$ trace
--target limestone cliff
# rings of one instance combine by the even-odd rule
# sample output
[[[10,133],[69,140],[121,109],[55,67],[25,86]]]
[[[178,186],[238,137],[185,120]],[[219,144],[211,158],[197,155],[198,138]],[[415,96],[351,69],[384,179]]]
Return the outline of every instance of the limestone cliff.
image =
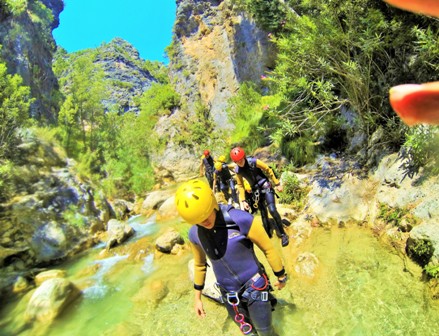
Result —
[[[32,95],[36,99],[31,109],[32,116],[38,119],[44,119],[50,122],[55,122],[57,114],[57,104],[56,97],[57,81],[53,73],[51,61],[56,45],[51,33],[53,29],[57,27],[59,22],[59,14],[63,9],[64,5],[62,0],[30,0],[23,2],[25,7],[12,9],[6,5],[4,1],[1,1],[0,26],[0,43],[2,47],[0,54],[0,58],[6,62],[10,73],[17,73],[22,76],[25,85],[30,86]]]
[[[255,23],[243,13],[237,11],[228,0],[223,1],[189,0],[178,0],[173,39],[170,55],[170,76],[189,113],[194,113],[196,103],[200,103],[207,109],[209,118],[213,121],[215,129],[219,131],[226,137],[228,132],[233,128],[229,120],[226,112],[228,100],[238,89],[240,84],[245,81],[259,82],[262,74],[274,65],[275,49],[268,39],[268,34],[257,27]],[[158,133],[169,138],[166,151],[156,159],[158,165],[174,173],[177,179],[185,177],[184,171],[189,175],[196,173],[199,162],[198,158],[201,154],[190,149],[180,147],[171,141],[173,136],[178,131],[178,126],[187,111],[182,110],[176,112],[167,119],[162,119],[157,127]]]
[[[72,64],[77,61],[80,56],[86,56],[93,55],[94,63],[102,68],[105,78],[105,85],[107,92],[105,100],[103,102],[104,106],[107,111],[115,109],[121,113],[130,112],[139,113],[139,108],[134,100],[140,96],[151,87],[152,83],[157,82],[157,80],[143,65],[144,61],[140,58],[139,53],[130,43],[120,38],[115,38],[108,43],[104,43],[99,47],[68,54],[62,53],[56,53],[55,58],[62,57],[67,64]],[[71,84],[63,78],[68,78],[71,67],[69,67],[60,75],[61,91]]]

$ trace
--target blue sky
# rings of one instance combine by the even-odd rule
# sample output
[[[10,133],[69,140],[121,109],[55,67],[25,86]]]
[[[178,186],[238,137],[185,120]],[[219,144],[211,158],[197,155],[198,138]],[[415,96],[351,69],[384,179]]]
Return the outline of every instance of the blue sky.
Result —
[[[70,52],[97,47],[104,42],[110,42],[114,37],[119,37],[131,43],[139,52],[142,59],[168,63],[164,55],[164,50],[171,42],[172,30],[175,19],[176,5],[176,0],[64,0],[65,7],[60,16],[60,26],[52,32],[57,44]]]

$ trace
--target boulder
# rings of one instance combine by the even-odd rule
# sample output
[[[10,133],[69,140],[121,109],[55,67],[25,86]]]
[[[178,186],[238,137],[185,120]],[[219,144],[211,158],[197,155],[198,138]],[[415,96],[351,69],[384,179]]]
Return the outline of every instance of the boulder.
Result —
[[[129,225],[123,222],[119,221],[115,219],[112,219],[107,223],[108,239],[106,246],[107,251],[114,246],[118,245],[122,243],[134,234],[134,229]]]
[[[37,321],[45,323],[50,323],[62,312],[65,307],[77,298],[80,294],[79,289],[71,282],[66,279],[60,278],[54,278],[45,281],[34,292],[29,302],[25,312],[25,320],[28,322]]]
[[[169,230],[159,237],[156,241],[156,247],[158,251],[165,253],[171,253],[171,252],[176,244],[182,245],[184,244],[184,240],[181,236],[177,231],[173,229],[169,229]]]

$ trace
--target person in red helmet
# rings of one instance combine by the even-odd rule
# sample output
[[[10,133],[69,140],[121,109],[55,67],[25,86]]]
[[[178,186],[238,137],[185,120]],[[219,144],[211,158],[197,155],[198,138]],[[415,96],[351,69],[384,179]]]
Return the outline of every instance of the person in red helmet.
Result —
[[[231,150],[230,155],[231,159],[236,163],[235,169],[237,184],[240,196],[242,209],[250,212],[251,206],[245,198],[244,178],[248,183],[252,190],[252,199],[254,207],[260,209],[264,227],[270,237],[273,228],[280,239],[283,247],[289,245],[289,238],[283,227],[283,223],[289,221],[282,220],[276,208],[275,201],[275,192],[270,181],[271,180],[278,192],[284,191],[282,186],[271,168],[262,161],[252,157],[247,158],[244,150],[240,147],[236,147]],[[266,205],[272,217],[274,221],[270,221],[268,217]]]
[[[214,164],[215,162],[213,158],[210,153],[210,151],[206,149],[206,151],[205,149],[201,158],[201,162],[199,168],[199,174],[200,178],[204,174],[205,175],[211,189],[213,189],[214,175],[214,171],[215,169]]]

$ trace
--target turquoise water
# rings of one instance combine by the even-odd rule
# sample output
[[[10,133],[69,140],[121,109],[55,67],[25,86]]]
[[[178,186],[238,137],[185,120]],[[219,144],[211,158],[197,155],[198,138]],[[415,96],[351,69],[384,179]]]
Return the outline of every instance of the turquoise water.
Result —
[[[346,335],[437,335],[439,324],[439,303],[431,300],[425,283],[421,282],[421,269],[395,251],[384,247],[366,228],[353,226],[346,228],[314,228],[310,237],[299,246],[294,246],[294,239],[288,248],[281,249],[277,238],[272,238],[284,258],[289,278],[286,288],[274,293],[280,302],[273,316],[275,326],[280,335],[335,335],[339,336]],[[193,288],[188,276],[187,264],[191,257],[190,251],[186,248],[178,255],[164,255],[154,251],[154,239],[167,227],[174,223],[139,223],[144,219],[140,218],[132,225],[142,225],[137,231],[142,233],[123,246],[106,253],[99,247],[80,259],[62,266],[67,270],[69,279],[84,291],[82,297],[71,305],[50,327],[37,324],[22,328],[22,317],[29,295],[3,308],[1,322],[1,335],[46,335],[50,336],[79,335],[233,335],[241,335],[237,327],[229,321],[222,306],[205,298],[206,319],[198,319],[193,312]],[[296,257],[303,253],[311,253],[319,260],[313,278],[296,272]]]

